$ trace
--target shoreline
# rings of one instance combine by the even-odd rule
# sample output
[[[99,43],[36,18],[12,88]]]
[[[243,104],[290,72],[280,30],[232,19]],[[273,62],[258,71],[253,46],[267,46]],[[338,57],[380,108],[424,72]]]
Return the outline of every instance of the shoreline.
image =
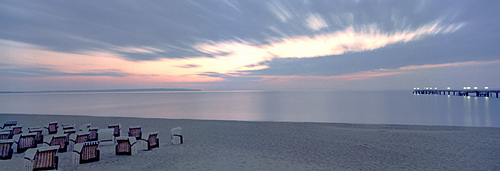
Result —
[[[232,121],[214,120],[174,119],[59,115],[5,114],[0,114],[0,124],[6,121],[17,120],[19,125],[23,125],[23,131],[27,132],[27,127],[44,126],[49,122],[57,121],[61,124],[75,123],[77,128],[82,124],[91,123],[93,127],[106,128],[108,124],[122,124],[122,134],[126,133],[129,126],[142,126],[143,133],[158,131],[161,147],[148,151],[142,151],[131,156],[115,156],[114,145],[101,145],[101,160],[93,163],[81,164],[75,167],[71,165],[71,152],[58,153],[60,170],[189,170],[361,170],[500,170],[500,128],[492,127],[433,126],[421,125],[393,125],[334,123],[278,122]],[[0,170],[18,170],[25,154],[14,154],[12,160],[0,160]],[[170,129],[179,126],[183,128],[184,144],[175,146],[170,143]]]

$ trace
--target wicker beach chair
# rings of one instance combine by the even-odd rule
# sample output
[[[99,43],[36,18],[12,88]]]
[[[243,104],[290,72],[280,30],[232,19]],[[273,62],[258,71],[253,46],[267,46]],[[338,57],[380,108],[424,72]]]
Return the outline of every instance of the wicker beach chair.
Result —
[[[75,135],[76,133],[76,129],[66,129],[68,130],[63,130],[63,132],[66,136],[66,137],[65,141],[67,145],[68,151],[72,151],[75,143],[76,143],[75,140],[76,137],[72,139],[72,135]]]
[[[59,126],[58,128],[58,122],[56,121],[52,122],[50,122],[48,126],[49,127],[44,127],[48,130],[48,134],[56,134],[58,131]]]
[[[116,137],[119,137],[120,135],[121,129],[121,125],[119,124],[112,124],[107,126],[109,127],[107,128],[110,128],[114,129],[113,135]]]
[[[75,124],[74,123],[72,124],[63,124],[61,125],[63,130],[68,130],[75,129]]]
[[[12,137],[11,130],[2,130],[2,132],[0,132],[0,140],[4,140],[11,139]]]
[[[88,142],[76,144],[74,149],[73,152],[73,163],[76,164],[86,163],[90,162],[99,161],[100,152],[98,148],[99,144],[99,142],[98,141],[94,141],[92,142]]]
[[[176,127],[171,129],[171,140],[172,144],[176,145],[177,144],[183,144],[182,128],[180,127]]]
[[[17,146],[16,149],[16,153],[21,153],[29,149],[30,148],[36,148],[37,146],[35,139],[37,134],[35,133],[27,133],[23,134],[19,134],[15,136],[14,135],[14,140]]]
[[[97,127],[91,127],[90,126],[89,131],[88,141],[94,141],[98,140],[98,132],[99,128]]]
[[[47,147],[33,148],[26,151],[24,159],[25,170],[31,171],[34,170],[48,170],[53,169],[57,170],[58,168],[58,159],[57,152],[59,148],[58,146],[51,146]]]
[[[42,132],[43,134],[43,129],[39,128],[29,128],[28,131],[30,133],[36,133],[35,139],[35,143],[43,143],[43,137]]]
[[[46,136],[48,137],[44,138],[44,144],[48,145],[49,146],[59,146],[58,152],[66,152],[67,150],[66,135],[64,134],[55,134],[57,135]]]
[[[2,129],[6,129],[4,128],[8,127],[17,125],[17,121],[8,121],[6,122],[5,122],[2,128]]]
[[[139,126],[132,126],[134,127],[129,127],[129,131],[128,133],[129,137],[135,137],[137,141],[138,140],[142,138],[142,134],[141,127]]]
[[[116,140],[117,144],[115,148],[116,155],[132,155],[132,154],[137,152],[136,146],[134,146],[136,143],[136,139],[133,137],[116,137]]]
[[[81,133],[77,133],[75,139],[74,138],[75,144],[78,143],[88,142],[88,138],[89,134],[88,132],[79,132]]]
[[[148,133],[146,139],[140,139],[144,142],[147,142],[145,143],[144,144],[143,150],[145,149],[150,150],[154,148],[158,148],[159,146],[158,132],[150,132],[152,133]]]
[[[11,159],[13,154],[13,149],[12,149],[14,142],[13,140],[0,140],[0,160]]]
[[[79,129],[77,130],[80,132],[88,132],[88,128],[89,129],[91,125],[89,122],[88,124],[84,124],[80,125]]]
[[[101,143],[105,143],[103,144],[101,145],[108,144],[114,144],[114,137],[113,132],[114,134],[114,129],[99,129],[98,132],[98,136],[99,134],[98,141]]]

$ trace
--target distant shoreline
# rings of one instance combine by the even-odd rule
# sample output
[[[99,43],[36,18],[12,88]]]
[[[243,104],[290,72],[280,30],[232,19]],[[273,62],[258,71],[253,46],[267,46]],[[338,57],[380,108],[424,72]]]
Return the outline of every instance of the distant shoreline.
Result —
[[[192,89],[172,88],[153,88],[151,89],[113,89],[93,90],[58,90],[38,91],[0,91],[0,94],[12,94],[31,93],[72,93],[91,92],[145,92],[164,91],[202,91],[199,89]]]

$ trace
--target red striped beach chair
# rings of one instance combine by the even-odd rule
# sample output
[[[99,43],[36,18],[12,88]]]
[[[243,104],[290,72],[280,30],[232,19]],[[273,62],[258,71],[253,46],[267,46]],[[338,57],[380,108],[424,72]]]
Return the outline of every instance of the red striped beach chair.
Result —
[[[74,164],[88,163],[89,162],[99,161],[100,152],[98,148],[99,144],[99,142],[97,141],[91,141],[93,142],[88,142],[76,144],[74,149],[73,152],[73,160]]]
[[[121,125],[119,124],[112,124],[107,126],[109,127],[107,128],[110,128],[114,129],[113,135],[116,137],[119,137],[120,135],[121,129]]]
[[[183,144],[182,128],[180,127],[175,127],[177,128],[172,128],[171,131],[171,140],[172,144],[176,145],[177,144]]]
[[[90,127],[89,130],[88,141],[94,141],[98,140],[98,132],[99,128],[97,127]]]
[[[59,126],[58,128],[58,122],[56,121],[52,122],[50,122],[48,126],[49,127],[44,127],[48,130],[48,134],[56,134],[58,131]]]
[[[66,136],[67,135],[62,134],[58,134],[56,135],[48,136],[48,137],[44,139],[44,143],[48,145],[49,146],[57,146],[59,147],[58,152],[65,152],[67,151]]]
[[[134,127],[129,127],[129,131],[128,133],[129,137],[135,137],[137,141],[138,140],[142,138],[142,134],[141,127],[139,126],[132,126]]]
[[[29,128],[28,131],[30,133],[36,133],[35,139],[35,143],[43,143],[43,134],[42,136],[43,129],[39,128]]]
[[[137,151],[135,146],[134,146],[136,143],[136,139],[133,137],[116,137],[117,144],[115,149],[116,153],[116,155],[131,155]]]
[[[13,154],[13,149],[12,149],[14,142],[13,140],[0,140],[0,160],[11,159]]]
[[[21,153],[29,149],[30,148],[36,148],[37,146],[36,142],[35,141],[36,133],[28,133],[24,134],[19,134],[15,136],[17,138],[14,138],[17,146],[16,151],[17,153]]]
[[[30,171],[35,170],[48,170],[53,169],[57,170],[58,168],[58,159],[57,152],[59,148],[58,146],[51,146],[47,147],[33,148],[26,151],[24,159],[25,159],[25,169]]]

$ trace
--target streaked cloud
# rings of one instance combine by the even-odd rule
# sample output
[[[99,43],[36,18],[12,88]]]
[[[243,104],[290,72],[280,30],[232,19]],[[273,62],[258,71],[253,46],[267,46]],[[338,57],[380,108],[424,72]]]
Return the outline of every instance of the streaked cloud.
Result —
[[[310,14],[306,21],[307,21],[307,26],[312,29],[312,30],[317,31],[323,28],[328,27],[328,25],[319,14]]]

